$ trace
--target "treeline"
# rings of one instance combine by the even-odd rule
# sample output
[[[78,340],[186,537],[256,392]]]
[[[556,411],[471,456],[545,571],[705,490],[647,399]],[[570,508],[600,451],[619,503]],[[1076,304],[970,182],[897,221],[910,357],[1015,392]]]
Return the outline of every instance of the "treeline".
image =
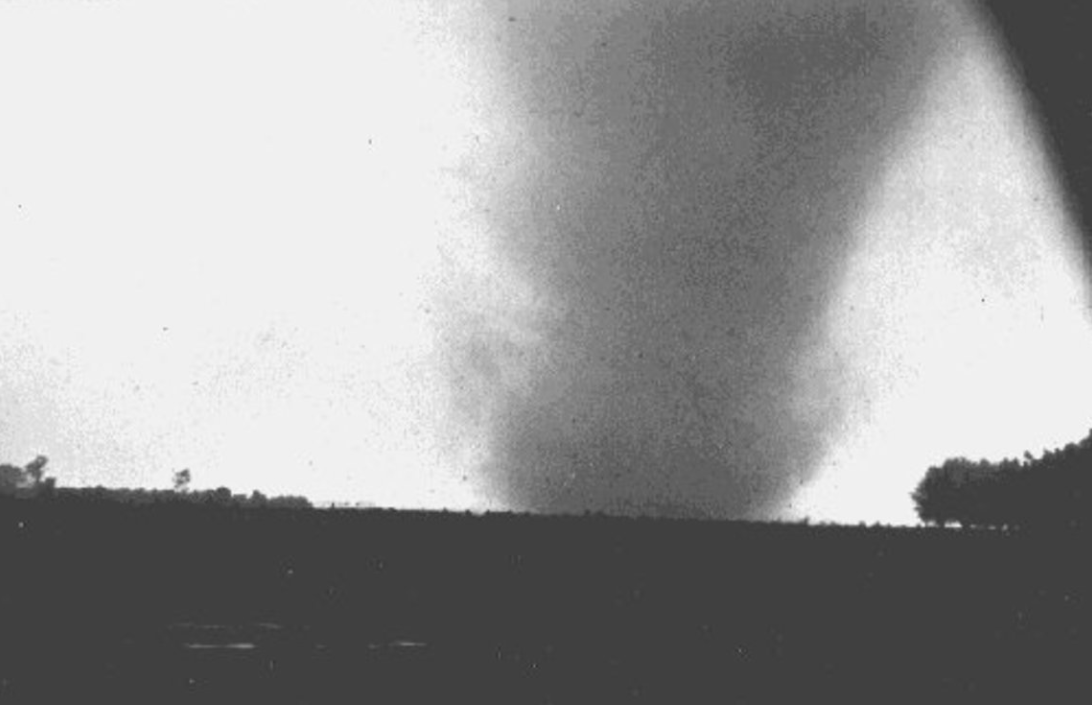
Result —
[[[22,468],[7,464],[0,465],[0,496],[71,503],[122,503],[132,505],[191,505],[234,508],[308,508],[312,506],[307,498],[299,496],[267,496],[255,489],[250,495],[234,493],[227,487],[205,490],[189,490],[190,474],[187,469],[174,475],[174,489],[167,490],[135,488],[89,487],[58,487],[54,478],[44,476],[44,468],[48,461],[45,456],[39,456]]]
[[[1078,443],[1070,443],[1061,449],[1047,452],[1039,459],[1026,454],[1022,460],[1008,459],[996,463],[982,460],[976,462],[963,458],[949,459],[938,467],[931,467],[912,495],[919,518],[926,523],[941,525],[957,523],[965,527],[1076,528],[1088,527],[1092,496],[1092,431],[1088,436]]]
[[[56,501],[107,502],[118,502],[139,506],[157,504],[176,504],[239,508],[308,508],[312,506],[307,498],[299,496],[267,496],[256,490],[249,495],[236,493],[225,487],[207,490],[187,491],[114,488],[97,486],[86,488],[57,487],[48,496]]]

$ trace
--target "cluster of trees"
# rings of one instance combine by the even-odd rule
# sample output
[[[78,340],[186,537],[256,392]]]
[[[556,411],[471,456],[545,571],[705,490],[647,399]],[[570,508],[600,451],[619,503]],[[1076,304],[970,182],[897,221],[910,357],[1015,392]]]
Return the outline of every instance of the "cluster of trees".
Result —
[[[966,526],[999,527],[1063,527],[1076,528],[1086,526],[1092,500],[1092,431],[1080,443],[1070,443],[1060,450],[1046,451],[1040,459],[1025,453],[1023,460],[1007,459],[997,463],[981,460],[974,462],[964,458],[949,459],[940,466],[931,467],[912,495],[919,518],[926,523],[941,525],[956,523]]]
[[[196,491],[190,490],[191,474],[189,470],[178,471],[173,477],[173,489],[167,490],[95,487],[80,488],[68,487],[57,487],[54,478],[44,476],[44,469],[49,460],[44,456],[39,456],[22,468],[7,464],[0,465],[0,495],[26,499],[48,499],[56,501],[115,502],[138,505],[159,504],[178,504],[241,508],[277,507],[282,508],[311,508],[310,500],[299,496],[267,496],[256,490],[249,495],[233,493],[228,487]]]
[[[55,488],[55,478],[44,478],[44,469],[49,460],[45,456],[39,455],[32,461],[22,468],[8,464],[0,464],[0,495],[23,497],[33,497],[51,493]]]

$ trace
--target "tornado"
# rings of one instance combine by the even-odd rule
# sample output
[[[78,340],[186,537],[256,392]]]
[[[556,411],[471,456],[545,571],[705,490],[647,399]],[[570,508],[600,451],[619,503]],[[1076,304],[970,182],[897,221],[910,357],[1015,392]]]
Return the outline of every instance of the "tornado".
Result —
[[[477,475],[496,504],[515,511],[713,518],[770,518],[811,476],[826,441],[846,416],[846,373],[836,359],[818,359],[824,313],[855,242],[852,226],[920,97],[928,77],[958,36],[959,20],[939,2],[764,2],[488,3],[476,11],[471,34],[493,101],[490,120],[506,125],[504,141],[471,153],[461,168],[483,245],[505,273],[504,283],[451,286],[441,336],[452,409],[485,444]]]

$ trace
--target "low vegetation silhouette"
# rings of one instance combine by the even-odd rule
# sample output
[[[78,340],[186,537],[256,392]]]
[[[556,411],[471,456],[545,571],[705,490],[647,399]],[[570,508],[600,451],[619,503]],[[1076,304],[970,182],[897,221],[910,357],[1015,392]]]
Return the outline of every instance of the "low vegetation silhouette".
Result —
[[[1025,452],[1024,459],[1006,459],[999,462],[973,461],[962,457],[950,459],[939,466],[930,467],[912,495],[919,518],[924,522],[941,526],[952,523],[973,527],[1046,528],[1083,528],[1088,526],[1092,471],[1092,432],[1082,440],[1043,454],[1038,459]]]
[[[70,503],[118,503],[134,505],[155,505],[162,504],[233,508],[308,508],[312,506],[307,498],[293,495],[268,496],[255,489],[250,495],[234,493],[227,487],[205,490],[191,490],[192,473],[187,469],[176,472],[172,477],[173,488],[169,490],[136,488],[88,487],[57,487],[55,478],[45,476],[44,469],[48,462],[48,457],[40,455],[22,468],[9,464],[0,464],[0,497],[47,500]]]

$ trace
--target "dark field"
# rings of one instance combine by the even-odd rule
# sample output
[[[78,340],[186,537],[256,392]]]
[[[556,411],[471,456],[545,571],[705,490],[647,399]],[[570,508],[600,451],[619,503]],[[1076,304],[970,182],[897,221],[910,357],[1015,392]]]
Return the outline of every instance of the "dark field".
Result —
[[[1087,535],[636,520],[270,509],[241,511],[193,507],[136,507],[7,500],[0,502],[0,702],[268,702],[738,703],[791,702],[1087,702],[1092,690],[1088,612]]]

